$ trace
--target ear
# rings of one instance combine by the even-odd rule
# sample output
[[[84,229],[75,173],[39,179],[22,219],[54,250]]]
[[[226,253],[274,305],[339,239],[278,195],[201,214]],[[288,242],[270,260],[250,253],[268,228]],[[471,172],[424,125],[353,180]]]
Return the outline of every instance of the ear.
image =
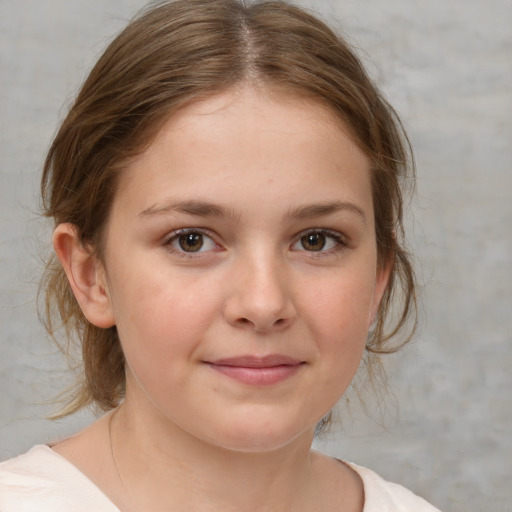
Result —
[[[94,325],[101,328],[109,328],[116,324],[108,291],[104,269],[102,264],[92,252],[84,246],[79,238],[76,226],[70,223],[64,223],[57,226],[53,235],[53,246],[57,256],[65,272],[75,297],[79,304],[85,317]]]
[[[390,255],[388,261],[383,264],[378,264],[373,295],[373,299],[369,321],[369,327],[375,322],[383,296],[387,288],[394,265],[394,255]]]

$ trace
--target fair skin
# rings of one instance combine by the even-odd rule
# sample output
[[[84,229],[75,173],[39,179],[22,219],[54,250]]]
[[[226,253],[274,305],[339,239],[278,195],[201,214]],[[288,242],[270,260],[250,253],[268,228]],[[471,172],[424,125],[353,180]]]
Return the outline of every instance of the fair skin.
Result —
[[[388,280],[388,269],[378,268],[369,161],[352,139],[339,119],[322,104],[293,96],[242,87],[187,106],[169,118],[151,145],[123,171],[106,229],[103,263],[79,244],[73,225],[62,224],[55,230],[54,245],[86,318],[100,328],[116,325],[126,358],[126,399],[113,416],[107,415],[87,430],[53,447],[77,466],[124,511],[139,510],[315,511],[326,510],[362,511],[364,498],[360,478],[347,466],[310,450],[316,423],[338,402],[358,368],[366,338]]]

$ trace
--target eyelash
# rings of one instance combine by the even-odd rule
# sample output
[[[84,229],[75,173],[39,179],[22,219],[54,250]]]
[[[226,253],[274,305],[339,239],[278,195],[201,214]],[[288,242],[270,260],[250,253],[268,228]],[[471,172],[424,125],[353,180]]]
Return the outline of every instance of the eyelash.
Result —
[[[170,251],[179,255],[182,257],[191,258],[197,257],[205,252],[209,252],[212,248],[207,251],[201,250],[205,242],[205,239],[209,239],[211,244],[217,248],[221,247],[213,238],[208,231],[198,228],[185,228],[183,229],[179,229],[172,231],[166,239],[164,239],[163,245]],[[187,235],[200,235],[202,238],[202,242],[198,251],[186,251],[173,246],[173,242],[179,242],[180,237]]]
[[[185,228],[172,231],[164,240],[163,245],[174,253],[187,258],[192,258],[197,257],[204,253],[221,247],[214,239],[209,231],[199,228]],[[308,250],[303,247],[295,250],[313,254],[318,257],[325,256],[345,250],[350,245],[345,236],[338,232],[320,228],[312,228],[301,232],[296,236],[295,240],[291,245],[292,251],[295,245],[300,244],[302,245],[303,239],[309,235],[320,235],[334,242],[334,246],[327,249],[321,246],[320,250]],[[187,251],[173,246],[173,243],[179,242],[180,237],[188,235],[198,235],[202,237],[202,242],[198,251]],[[205,250],[201,250],[205,243],[205,239],[209,239],[214,248]]]
[[[320,235],[333,241],[335,245],[327,249],[322,248],[317,251],[313,250],[299,249],[307,253],[311,253],[316,256],[325,256],[342,251],[349,247],[349,242],[345,236],[338,232],[320,228],[313,228],[302,232],[297,236],[296,241],[291,245],[293,246],[302,242],[304,238],[309,235]]]

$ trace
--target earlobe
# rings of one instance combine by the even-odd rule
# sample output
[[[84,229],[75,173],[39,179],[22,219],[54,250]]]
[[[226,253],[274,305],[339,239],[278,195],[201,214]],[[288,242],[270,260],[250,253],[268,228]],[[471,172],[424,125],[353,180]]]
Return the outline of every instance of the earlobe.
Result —
[[[104,269],[101,263],[93,253],[84,246],[79,238],[76,227],[70,223],[64,223],[57,226],[53,235],[53,246],[57,256],[65,272],[73,292],[86,318],[97,327],[108,328],[116,324],[106,282]]]

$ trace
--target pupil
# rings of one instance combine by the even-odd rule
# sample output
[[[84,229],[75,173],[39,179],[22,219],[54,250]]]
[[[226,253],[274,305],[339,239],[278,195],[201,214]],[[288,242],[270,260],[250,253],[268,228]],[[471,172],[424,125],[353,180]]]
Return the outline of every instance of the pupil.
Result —
[[[197,233],[188,233],[179,237],[179,244],[181,248],[186,252],[196,252],[200,250],[203,244],[202,235]]]
[[[325,236],[320,233],[311,233],[302,237],[302,243],[303,247],[307,250],[315,251],[319,251],[323,249],[325,245]]]

